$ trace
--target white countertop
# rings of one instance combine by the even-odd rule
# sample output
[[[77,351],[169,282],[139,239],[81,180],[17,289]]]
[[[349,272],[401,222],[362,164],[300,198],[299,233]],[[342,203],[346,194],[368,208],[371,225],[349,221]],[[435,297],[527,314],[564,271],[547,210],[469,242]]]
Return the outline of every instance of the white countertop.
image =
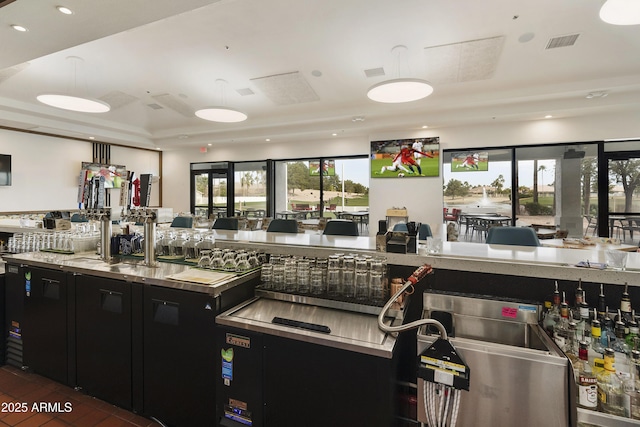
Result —
[[[427,263],[436,268],[555,279],[562,280],[576,280],[580,278],[585,281],[618,284],[628,282],[630,286],[640,286],[640,253],[627,253],[627,271],[602,270],[575,266],[580,262],[605,263],[605,248],[611,248],[615,245],[597,246],[587,249],[575,249],[544,247],[531,247],[462,242],[443,242],[443,252],[437,255],[400,254],[375,252],[375,238],[366,236],[357,237],[345,236],[325,236],[313,233],[267,233],[263,231],[230,231],[216,230],[215,235],[219,245],[256,245],[267,252],[285,254],[294,254],[304,256],[326,256],[330,253],[341,252],[360,252],[372,254],[384,255],[390,264],[417,266]]]
[[[576,280],[580,278],[585,281],[618,284],[628,282],[630,286],[640,286],[640,253],[628,253],[627,271],[602,270],[576,267],[577,263],[587,260],[591,263],[605,263],[605,248],[614,248],[615,245],[596,245],[587,249],[576,249],[545,247],[526,247],[463,242],[443,242],[443,252],[437,255],[400,254],[375,252],[375,237],[363,236],[325,236],[315,231],[294,234],[284,233],[268,233],[262,230],[250,231],[213,230],[219,246],[256,246],[267,252],[282,254],[293,254],[310,257],[323,256],[338,252],[354,252],[385,256],[389,263],[398,265],[417,266],[427,263],[436,268],[554,279],[561,280]]]

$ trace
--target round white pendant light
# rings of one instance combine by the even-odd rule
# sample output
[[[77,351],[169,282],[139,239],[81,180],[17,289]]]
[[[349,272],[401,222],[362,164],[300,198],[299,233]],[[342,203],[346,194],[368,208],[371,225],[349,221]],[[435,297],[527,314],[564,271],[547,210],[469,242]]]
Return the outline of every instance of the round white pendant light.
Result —
[[[223,106],[216,106],[212,107],[207,107],[196,111],[195,115],[202,119],[215,122],[228,123],[235,123],[247,120],[247,115],[239,111]],[[228,83],[222,79],[216,79],[215,82],[218,88],[220,100],[220,105],[226,105],[226,101],[225,90]]]
[[[636,25],[640,24],[640,0],[607,0],[600,10],[600,17],[604,22],[615,25]]]
[[[405,63],[404,67],[408,70],[407,47],[403,45],[396,45],[391,49],[391,53],[395,58],[397,70],[396,74],[398,78],[381,82],[371,87],[367,93],[367,97],[374,101],[384,103],[403,103],[410,102],[422,99],[430,95],[434,90],[430,83],[424,80],[415,78],[401,78],[402,73],[400,72],[402,63]],[[411,75],[411,72],[404,75]]]
[[[196,116],[205,120],[216,122],[229,123],[233,123],[245,121],[247,119],[247,115],[239,111],[223,107],[211,107],[207,108],[201,109],[195,112]]]
[[[91,113],[102,113],[110,111],[110,105],[104,102],[96,99],[86,98],[54,93],[37,95],[37,100],[42,103],[53,107],[73,111]]]
[[[404,78],[381,82],[370,88],[367,94],[368,98],[374,101],[385,103],[401,103],[415,101],[429,96],[434,90],[432,86],[426,81],[418,79]]]
[[[85,96],[86,90],[86,82],[80,86],[84,86],[84,90],[78,89],[78,81],[83,79],[79,77],[79,69],[85,60],[76,56],[70,56],[65,59],[71,64],[72,72],[70,79],[69,89],[66,93],[50,92],[38,95],[36,99],[43,104],[57,108],[72,111],[90,113],[104,113],[110,111],[110,105],[103,101]]]

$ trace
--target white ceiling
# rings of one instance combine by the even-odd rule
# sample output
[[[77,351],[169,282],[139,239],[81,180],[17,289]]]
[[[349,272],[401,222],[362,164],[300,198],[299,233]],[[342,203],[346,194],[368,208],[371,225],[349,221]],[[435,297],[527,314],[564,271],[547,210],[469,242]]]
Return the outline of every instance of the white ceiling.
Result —
[[[0,125],[143,147],[169,149],[235,141],[274,141],[331,138],[332,133],[346,136],[367,135],[376,132],[419,129],[424,125],[436,128],[500,121],[538,120],[550,113],[553,117],[594,116],[606,112],[631,111],[640,113],[640,26],[612,26],[599,20],[598,12],[603,0],[94,0],[16,0],[0,8]],[[436,91],[428,98],[405,104],[377,104],[366,97],[367,88],[383,80],[409,76],[431,80]],[[60,92],[108,100],[115,108],[104,114],[73,113],[39,104],[35,95],[45,92]],[[245,112],[250,118],[241,124],[209,123],[192,115],[196,109],[219,104]],[[574,46],[545,49],[551,37],[579,34]],[[82,65],[74,75],[69,56],[82,57]],[[65,5],[75,12],[69,16],[57,12],[55,5]],[[391,53],[393,46],[406,45],[406,54],[398,56]],[[367,77],[364,71],[383,68],[386,75]],[[606,91],[607,97],[586,99],[588,92]],[[21,24],[30,30],[24,34],[11,29],[10,24]],[[248,88],[254,94],[241,96]]]

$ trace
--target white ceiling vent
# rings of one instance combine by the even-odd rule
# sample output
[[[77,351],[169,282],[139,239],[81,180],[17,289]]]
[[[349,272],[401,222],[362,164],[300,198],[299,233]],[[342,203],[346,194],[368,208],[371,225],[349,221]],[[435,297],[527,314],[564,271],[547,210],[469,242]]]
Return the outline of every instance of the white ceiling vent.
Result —
[[[424,48],[426,67],[425,78],[432,83],[440,84],[457,83],[489,79],[493,77],[501,54],[505,36],[498,36],[489,38],[473,40],[462,42]]]
[[[240,88],[242,89],[237,89],[236,91],[239,95],[244,96],[254,95],[255,93],[252,89],[248,88]]]
[[[112,91],[99,98],[101,100],[109,104],[112,110],[122,107],[131,103],[139,99],[138,98],[120,91]]]
[[[386,75],[385,74],[384,68],[380,67],[379,68],[365,69],[364,72],[367,78],[382,76]]]
[[[556,48],[573,46],[576,42],[580,34],[570,34],[572,35],[567,35],[554,37],[549,40],[545,48],[546,49],[551,49]]]
[[[176,97],[170,94],[153,95],[152,98],[165,107],[175,111],[184,116],[190,118],[194,116],[195,112],[192,108],[182,101]]]
[[[304,77],[300,72],[291,72],[282,74],[252,79],[251,80],[256,86],[260,90],[276,105],[287,105],[305,103],[318,101],[319,97]]]
[[[29,66],[29,62],[24,62],[26,63],[19,64],[15,66],[0,70],[0,83],[4,82],[6,80]]]

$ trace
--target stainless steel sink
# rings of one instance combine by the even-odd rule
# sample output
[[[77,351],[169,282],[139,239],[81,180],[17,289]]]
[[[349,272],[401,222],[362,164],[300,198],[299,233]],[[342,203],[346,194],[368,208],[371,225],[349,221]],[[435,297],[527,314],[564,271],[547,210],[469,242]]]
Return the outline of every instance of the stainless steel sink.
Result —
[[[424,307],[423,318],[435,318],[442,321],[451,333],[450,340],[470,368],[470,389],[462,395],[457,425],[467,427],[491,425],[516,425],[524,420],[526,425],[540,425],[564,427],[570,425],[569,382],[570,369],[568,360],[538,324],[541,307],[536,304],[494,299],[483,296],[425,292],[423,297]],[[418,333],[418,354],[424,351],[439,335],[423,327]],[[424,386],[422,380],[418,380],[418,402],[422,402]],[[425,406],[419,405],[419,420],[426,423]]]

